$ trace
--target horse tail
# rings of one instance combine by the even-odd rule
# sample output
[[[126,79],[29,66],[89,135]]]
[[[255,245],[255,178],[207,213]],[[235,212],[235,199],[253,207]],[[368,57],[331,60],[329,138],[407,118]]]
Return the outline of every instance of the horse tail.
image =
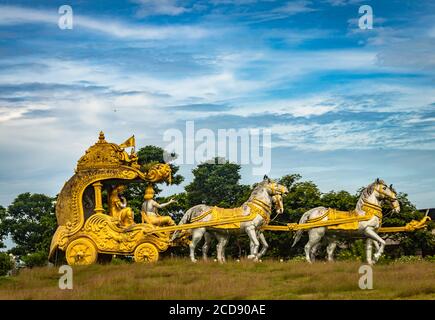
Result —
[[[299,221],[299,224],[306,223],[309,218],[310,215],[313,210],[315,210],[316,209],[312,209],[310,210],[309,210],[303,214]],[[301,237],[303,233],[303,230],[300,230],[296,231],[293,237],[294,239],[292,246],[293,247],[297,244]]]
[[[192,209],[191,211],[190,209],[186,211],[186,212],[183,216],[178,225],[182,225],[190,222],[192,213]],[[176,230],[172,236],[171,241],[174,241],[179,236],[180,232],[180,230]]]

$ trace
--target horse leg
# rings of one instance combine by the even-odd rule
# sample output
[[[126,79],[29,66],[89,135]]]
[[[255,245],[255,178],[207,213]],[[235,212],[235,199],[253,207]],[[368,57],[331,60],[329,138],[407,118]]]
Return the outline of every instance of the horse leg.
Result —
[[[366,241],[366,257],[367,263],[371,265],[373,264],[372,255],[372,248],[373,240],[371,238],[367,238]]]
[[[209,247],[210,249],[211,238],[211,234],[209,232],[205,232],[204,235],[204,243],[202,248],[203,260],[206,261],[207,261],[208,253]]]
[[[223,235],[223,239],[221,245],[221,252],[222,262],[224,263],[226,262],[225,251],[226,246],[228,243],[229,239],[229,235],[225,235],[224,237]]]
[[[250,253],[254,251],[255,244],[254,243],[250,238],[250,244],[249,242],[250,248]]]
[[[312,263],[313,262],[316,260],[316,255],[319,248],[321,244],[320,240],[319,242],[313,245],[311,251],[310,255]]]
[[[326,249],[327,253],[327,258],[329,262],[333,262],[334,260],[334,252],[336,248],[337,244],[337,241],[334,239],[332,239],[332,240],[328,245]]]
[[[381,254],[378,256],[377,257],[375,253],[374,261],[377,262],[379,259],[384,250],[384,248],[381,249],[381,244],[376,241],[373,241],[374,246],[377,252],[380,252],[378,251],[382,250]]]
[[[252,259],[257,260],[257,256],[259,247],[259,241],[256,235],[256,230],[254,225],[253,225],[246,227],[246,231],[250,239],[251,243],[251,251],[249,256],[248,254],[248,259]]]
[[[321,240],[325,232],[325,231],[320,228],[317,228],[309,230],[308,234],[309,236],[309,240],[305,246],[305,250],[306,260],[310,263],[312,263],[312,252],[314,248],[317,249],[317,247],[316,247]]]
[[[263,232],[259,232],[258,237],[262,245],[262,249],[261,250],[257,256],[258,259],[260,259],[266,252],[269,246],[267,242]]]
[[[305,255],[305,259],[306,257],[307,262],[311,263],[311,254],[310,256],[311,248],[311,244],[310,240],[309,240],[304,247]]]
[[[368,227],[364,230],[364,234],[373,240],[377,242],[380,244],[379,248],[374,255],[374,262],[377,262],[384,250],[385,244],[384,238],[383,240],[372,228]]]
[[[218,234],[216,234],[216,237],[218,241],[216,248],[217,246],[216,252],[217,250],[217,258],[218,262],[222,263],[222,250],[221,252],[222,242],[223,240],[222,235]]]
[[[195,250],[197,245],[202,238],[207,229],[203,228],[197,228],[199,229],[194,229],[192,232],[192,240],[190,244],[189,243],[190,253],[190,257],[192,262],[197,262],[197,260],[195,257]]]
[[[225,248],[228,241],[229,236],[224,234],[220,234],[218,233],[217,232],[216,237],[218,241],[217,248],[217,258],[218,262],[223,263],[225,262]]]
[[[380,245],[377,241],[373,241],[373,244],[376,250],[379,250],[380,249]]]

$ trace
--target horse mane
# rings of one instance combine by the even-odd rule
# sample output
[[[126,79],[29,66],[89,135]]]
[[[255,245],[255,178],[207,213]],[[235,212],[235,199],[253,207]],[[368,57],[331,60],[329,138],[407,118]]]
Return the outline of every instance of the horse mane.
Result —
[[[374,182],[370,184],[361,192],[360,198],[364,198],[365,199],[369,197],[373,192],[376,184],[376,182]]]
[[[376,181],[370,184],[365,188],[362,191],[358,200],[356,208],[359,210],[361,210],[362,206],[364,200],[371,196],[371,195],[373,192],[375,187],[378,183],[383,184],[385,184],[386,183],[382,180],[378,180],[380,181]]]
[[[260,182],[255,185],[248,200],[250,200],[258,193],[261,188],[264,188],[265,183],[266,185],[266,180],[265,182],[264,180]]]

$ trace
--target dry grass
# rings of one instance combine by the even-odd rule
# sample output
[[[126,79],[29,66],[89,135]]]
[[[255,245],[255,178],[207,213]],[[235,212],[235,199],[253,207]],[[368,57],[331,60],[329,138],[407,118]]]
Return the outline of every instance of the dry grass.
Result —
[[[151,265],[132,264],[112,265],[97,265],[74,268],[74,290],[58,290],[59,275],[56,268],[37,268],[30,270],[23,270],[17,277],[0,278],[0,299],[435,299],[435,264],[428,262],[394,263],[386,265],[378,265],[374,267],[374,290],[360,290],[358,284],[360,263],[356,262],[317,263],[310,265],[304,262],[291,262],[266,261],[262,263],[253,263],[249,261],[232,262],[222,265],[212,262],[193,264],[187,260],[167,259]]]

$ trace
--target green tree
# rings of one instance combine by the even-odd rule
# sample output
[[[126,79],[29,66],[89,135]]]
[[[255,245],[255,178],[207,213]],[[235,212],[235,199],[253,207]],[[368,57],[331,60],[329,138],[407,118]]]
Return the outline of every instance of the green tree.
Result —
[[[7,253],[1,252],[0,253],[0,276],[4,276],[8,274],[8,273],[13,267],[13,263],[10,257]]]
[[[434,225],[433,221],[429,223],[429,227],[425,229],[421,229],[413,232],[404,232],[386,235],[392,239],[400,242],[400,246],[396,247],[386,247],[386,253],[392,257],[397,257],[403,255],[415,255],[416,253],[420,253],[424,255],[431,255],[435,254],[435,235],[430,231],[433,229]],[[403,226],[412,220],[419,220],[423,218],[424,214],[416,210],[416,208],[408,198],[408,195],[404,193],[399,193],[398,198],[401,208],[400,213],[392,213],[390,206],[384,206],[383,211],[384,212],[383,223],[383,227],[394,226]]]
[[[281,184],[285,186],[290,190],[293,186],[295,182],[299,181],[302,177],[300,174],[288,174],[279,179],[279,184]]]
[[[298,222],[303,213],[312,208],[319,206],[321,202],[321,193],[317,186],[312,181],[298,181],[301,179],[301,175],[297,174],[290,174],[281,178],[278,182],[288,187],[289,193],[283,198],[284,209],[284,213],[274,219],[274,224],[286,224],[290,222]],[[267,255],[277,257],[287,257],[301,254],[303,250],[303,245],[306,240],[306,233],[296,248],[291,248],[292,242],[292,233],[286,232],[267,232],[266,237],[270,247]]]
[[[359,197],[357,194],[353,195],[346,191],[340,191],[336,192],[331,190],[330,192],[323,194],[321,198],[321,205],[325,207],[339,209],[337,210],[348,211],[355,209]]]
[[[177,202],[159,210],[159,212],[168,215],[166,214],[171,214],[172,217],[177,224],[181,219],[184,214],[189,208],[188,202],[187,199],[187,194],[184,192],[176,194],[165,197],[157,197],[156,200],[157,202],[162,203],[168,202],[171,199],[173,199],[177,201]]]
[[[166,151],[160,147],[151,145],[147,145],[139,150],[137,154],[138,154],[138,163],[143,167],[141,168],[146,168],[147,165],[157,163],[165,163],[165,159],[172,158],[170,159],[175,160],[178,156],[175,154],[167,155]],[[172,171],[172,184],[178,185],[183,182],[184,178],[183,176],[176,173],[179,171],[179,167],[172,163],[168,163]]]
[[[138,162],[141,166],[141,170],[145,172],[151,165],[159,163],[165,163],[165,158],[168,158],[164,150],[161,147],[149,145],[142,148],[137,152],[138,156]],[[128,205],[132,208],[134,212],[140,212],[143,201],[143,197],[145,192],[146,184],[142,182],[137,183],[129,183],[126,190],[124,194],[128,202]],[[172,174],[172,184],[178,185],[183,182],[184,178],[183,176],[177,173],[180,167],[173,164],[169,164],[171,168]],[[162,191],[156,184],[155,188],[156,196]],[[136,222],[140,222],[140,214],[135,214],[135,218]],[[177,155],[172,153],[171,159],[176,159]],[[171,210],[173,206],[171,204],[170,208]]]
[[[232,163],[221,158],[216,158],[198,165],[192,172],[194,176],[193,181],[185,187],[186,192],[185,194],[184,211],[195,205],[203,203],[209,205],[227,208],[233,208],[239,206],[248,199],[252,189],[247,185],[241,185],[240,182],[241,177],[239,172],[241,168],[240,165]],[[228,256],[239,256],[243,249],[249,248],[249,242],[247,237],[232,237],[234,241],[230,241],[226,251]],[[216,242],[213,238],[209,254],[214,256],[216,247]]]
[[[0,249],[6,247],[3,241],[6,236],[7,236],[7,232],[4,222],[6,218],[6,209],[2,206],[0,206]]]
[[[32,254],[36,252],[44,252],[47,256],[51,241],[57,225],[54,210],[54,198],[41,194],[24,193],[17,196],[13,202],[8,208],[6,217],[3,223],[6,232],[10,234],[16,246],[10,251],[14,254],[21,256],[27,254]]]
[[[185,187],[188,205],[192,206],[204,203],[210,205],[214,205],[227,208],[231,207],[235,207],[246,201],[247,194],[250,189],[249,186],[238,184],[241,177],[239,173],[241,166],[237,164],[226,161],[223,164],[221,159],[216,158],[211,161],[198,165],[192,172],[194,177],[192,182]]]

